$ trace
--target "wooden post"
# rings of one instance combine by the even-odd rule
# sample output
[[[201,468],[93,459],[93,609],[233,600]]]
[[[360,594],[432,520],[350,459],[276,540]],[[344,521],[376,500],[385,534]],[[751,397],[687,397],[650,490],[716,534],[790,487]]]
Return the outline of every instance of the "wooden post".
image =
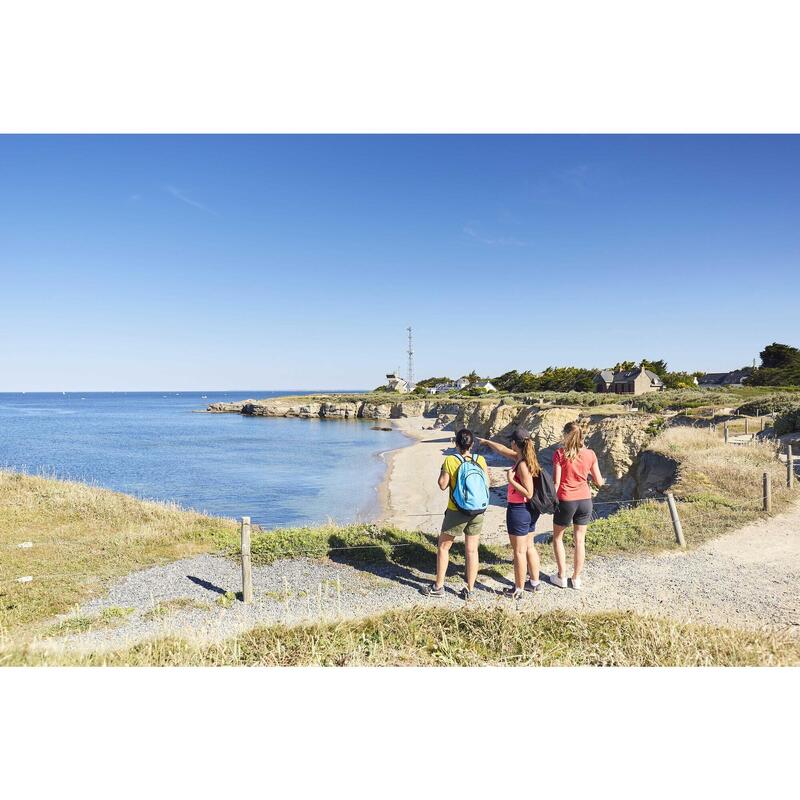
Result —
[[[749,432],[749,420],[747,416],[745,416],[744,419],[744,432],[746,436]]]
[[[768,514],[770,514],[772,510],[771,487],[770,477],[768,472],[763,472],[763,510]]]
[[[727,445],[729,436],[728,421],[726,420],[723,427],[724,441]]]
[[[787,486],[790,490],[794,488],[794,460],[792,444],[787,442]]]
[[[681,524],[676,504],[673,493],[667,491],[666,496],[674,530],[677,544],[682,547],[686,546]]]
[[[251,551],[251,522],[250,517],[242,517],[241,522],[241,552],[242,574],[242,594],[243,602],[248,604],[253,602],[252,576]]]
[[[761,432],[763,432],[765,428],[765,417],[761,415],[760,420],[760,426]]]

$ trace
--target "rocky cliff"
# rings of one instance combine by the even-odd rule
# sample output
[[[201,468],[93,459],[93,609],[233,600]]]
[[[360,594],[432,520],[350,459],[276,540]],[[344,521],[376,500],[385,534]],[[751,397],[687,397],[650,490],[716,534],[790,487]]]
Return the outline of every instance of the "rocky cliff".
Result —
[[[431,402],[425,399],[410,399],[393,402],[378,402],[357,399],[333,400],[317,397],[286,397],[266,400],[250,400],[228,403],[214,403],[208,406],[207,411],[214,413],[240,413],[251,416],[350,419],[362,418],[375,420],[406,417],[429,416],[436,416],[440,407],[453,406],[453,404]]]
[[[240,413],[252,416],[375,420],[425,416],[432,418],[432,426],[453,431],[465,426],[482,437],[504,437],[519,425],[531,431],[541,462],[549,466],[552,462],[552,455],[560,441],[564,424],[579,420],[586,431],[587,445],[597,452],[600,469],[607,482],[601,497],[607,499],[626,499],[660,493],[675,480],[675,465],[666,459],[656,464],[651,459],[656,455],[644,449],[653,436],[653,423],[658,416],[637,411],[612,414],[592,414],[586,408],[525,405],[489,400],[461,401],[410,398],[391,402],[376,402],[369,400],[314,397],[286,397],[266,400],[250,400],[234,403],[214,403],[207,408],[210,413]]]

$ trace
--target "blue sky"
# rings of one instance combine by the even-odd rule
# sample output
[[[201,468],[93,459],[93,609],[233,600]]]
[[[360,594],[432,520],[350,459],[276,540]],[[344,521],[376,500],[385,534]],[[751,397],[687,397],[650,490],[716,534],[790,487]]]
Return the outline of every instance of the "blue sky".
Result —
[[[798,262],[800,249],[800,137],[733,136],[1,136],[0,144],[0,391],[372,387],[383,382],[384,372],[405,363],[405,326],[415,327],[417,376],[532,369],[564,364],[605,367],[624,359],[665,358],[674,369],[719,371],[747,364],[772,340],[800,345]]]

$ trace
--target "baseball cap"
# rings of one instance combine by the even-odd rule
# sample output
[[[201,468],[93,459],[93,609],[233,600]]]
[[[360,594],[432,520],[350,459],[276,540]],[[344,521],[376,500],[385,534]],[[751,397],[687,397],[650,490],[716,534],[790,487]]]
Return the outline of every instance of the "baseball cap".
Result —
[[[531,438],[531,433],[524,427],[519,426],[513,429],[509,435],[509,439],[510,439],[519,443]]]

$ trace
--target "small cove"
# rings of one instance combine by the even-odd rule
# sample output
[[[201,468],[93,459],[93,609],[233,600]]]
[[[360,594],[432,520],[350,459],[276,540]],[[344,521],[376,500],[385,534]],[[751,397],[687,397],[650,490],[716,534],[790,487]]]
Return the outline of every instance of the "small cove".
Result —
[[[251,516],[254,522],[273,528],[315,524],[331,519],[341,523],[373,519],[379,511],[377,490],[386,468],[380,453],[410,444],[401,432],[376,430],[374,421],[267,418],[254,418],[233,414],[199,414],[209,403],[297,394],[251,390],[222,392],[76,393],[32,393],[0,394],[0,467],[80,481],[128,493],[141,498],[178,502],[185,507],[225,517]]]

